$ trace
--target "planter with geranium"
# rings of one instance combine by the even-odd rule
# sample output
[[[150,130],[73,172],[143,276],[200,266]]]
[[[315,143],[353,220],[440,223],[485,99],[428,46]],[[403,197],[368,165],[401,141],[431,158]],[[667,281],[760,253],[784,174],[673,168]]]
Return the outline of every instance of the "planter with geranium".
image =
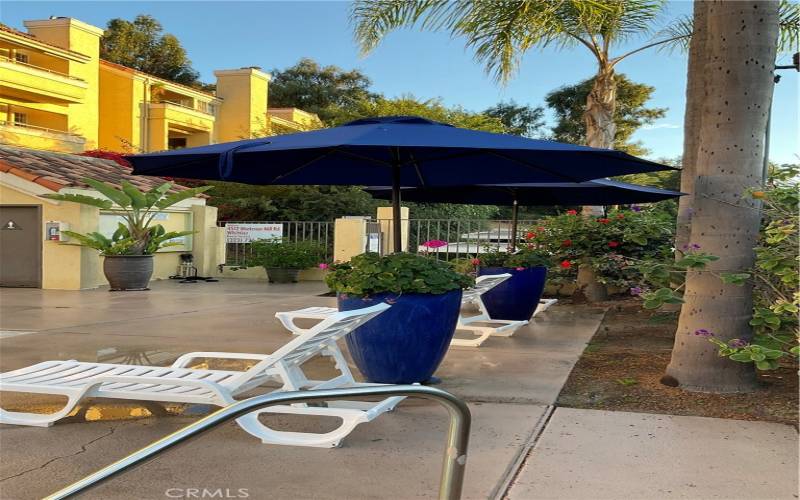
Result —
[[[270,283],[297,283],[300,271],[317,265],[323,257],[324,252],[322,246],[312,241],[287,242],[277,240],[259,240],[251,243],[251,256],[248,260],[248,265],[263,266],[266,272]]]
[[[211,188],[206,186],[169,193],[173,184],[165,183],[143,192],[127,181],[121,181],[121,189],[87,177],[84,182],[103,195],[106,199],[78,194],[46,194],[41,197],[60,201],[73,202],[106,210],[113,210],[125,221],[120,223],[110,238],[96,231],[84,234],[64,230],[65,235],[75,239],[80,245],[97,249],[104,258],[103,271],[112,291],[147,290],[153,271],[153,256],[159,249],[180,244],[176,239],[192,234],[192,231],[168,232],[159,224],[152,223],[158,213],[182,201],[193,197]]]
[[[361,309],[383,301],[390,304],[391,308],[346,336],[347,345],[356,365],[370,382],[398,384],[422,382],[429,380],[443,359],[455,331],[461,303],[462,289],[471,286],[475,282],[471,277],[455,272],[449,264],[434,258],[406,253],[398,253],[382,257],[374,253],[367,253],[355,257],[349,262],[330,265],[325,283],[337,294],[339,310]]]
[[[606,285],[624,286],[627,281],[629,272],[625,263],[628,259],[640,259],[650,256],[663,254],[672,240],[674,221],[674,215],[654,209],[643,210],[635,205],[631,210],[611,211],[607,217],[585,217],[572,210],[560,215],[548,218],[545,231],[533,231],[532,241],[553,255],[559,264],[558,274],[576,281],[576,293],[591,302],[605,300],[607,293]]]
[[[523,248],[514,253],[492,252],[479,255],[478,276],[509,273],[511,277],[482,295],[482,299],[491,317],[501,319],[524,321],[530,320],[538,305],[546,283],[547,273],[551,258],[547,253],[534,248]]]

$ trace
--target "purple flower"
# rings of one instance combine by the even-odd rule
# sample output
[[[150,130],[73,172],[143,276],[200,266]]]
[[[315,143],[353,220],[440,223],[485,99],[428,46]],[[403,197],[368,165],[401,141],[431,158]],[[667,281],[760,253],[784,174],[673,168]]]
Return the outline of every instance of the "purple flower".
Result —
[[[639,296],[640,295],[643,293],[643,289],[640,287],[637,286],[635,287],[630,288],[630,291],[631,295],[635,296]]]
[[[635,212],[638,212],[642,211],[642,207],[638,205],[631,205],[630,209]]]
[[[744,340],[740,339],[733,339],[728,342],[728,346],[732,348],[740,348],[748,346],[748,342]]]
[[[683,250],[697,250],[701,248],[702,247],[698,244],[694,243],[689,243],[691,244],[685,244],[682,246]]]
[[[710,337],[714,336],[714,334],[708,330],[706,329],[699,329],[694,332],[695,335],[703,337]]]

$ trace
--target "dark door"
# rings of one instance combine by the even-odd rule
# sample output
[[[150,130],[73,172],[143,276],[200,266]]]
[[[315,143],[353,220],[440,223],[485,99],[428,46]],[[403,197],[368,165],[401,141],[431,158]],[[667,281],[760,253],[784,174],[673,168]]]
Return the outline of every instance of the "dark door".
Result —
[[[42,245],[41,218],[41,206],[31,205],[27,206],[17,205],[0,205],[0,286],[7,287],[41,287],[41,251]]]

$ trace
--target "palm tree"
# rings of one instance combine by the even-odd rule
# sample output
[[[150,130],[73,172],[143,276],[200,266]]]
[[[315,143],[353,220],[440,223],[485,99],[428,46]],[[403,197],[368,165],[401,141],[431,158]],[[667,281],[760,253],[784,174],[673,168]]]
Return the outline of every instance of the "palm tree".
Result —
[[[689,89],[702,97],[701,111],[687,125],[686,133],[693,136],[692,211],[689,240],[707,252],[721,257],[701,271],[689,271],[671,360],[662,382],[690,390],[718,392],[734,392],[752,389],[755,383],[753,366],[717,356],[717,347],[694,332],[713,331],[719,340],[749,339],[752,334],[749,324],[752,314],[752,285],[725,284],[718,276],[721,272],[752,268],[760,220],[758,200],[742,194],[761,185],[765,146],[764,133],[773,90],[774,64],[779,40],[779,4],[777,0],[732,2],[718,0],[695,3],[695,28],[697,33],[705,32],[700,51],[690,51]]]
[[[586,123],[588,145],[603,148],[612,148],[615,134],[614,110],[616,97],[615,68],[619,62],[638,52],[683,38],[685,33],[677,33],[651,41],[643,46],[615,56],[610,54],[612,47],[631,38],[647,34],[663,9],[666,0],[453,0],[356,0],[352,12],[356,38],[364,54],[375,48],[384,36],[394,29],[419,25],[422,29],[447,30],[454,36],[465,37],[476,58],[497,81],[507,82],[515,73],[522,55],[532,48],[543,48],[553,45],[567,48],[579,45],[592,53],[598,63],[593,87],[588,96],[584,119]]]

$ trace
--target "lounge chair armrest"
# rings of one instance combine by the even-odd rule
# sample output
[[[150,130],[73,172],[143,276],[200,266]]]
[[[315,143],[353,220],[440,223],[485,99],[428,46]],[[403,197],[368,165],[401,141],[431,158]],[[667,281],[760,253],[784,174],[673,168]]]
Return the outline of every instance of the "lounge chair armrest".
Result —
[[[200,358],[215,359],[230,359],[253,360],[262,361],[270,356],[269,355],[242,353],[210,352],[192,352],[181,355],[171,366],[173,368],[182,368],[187,367],[192,360]]]

